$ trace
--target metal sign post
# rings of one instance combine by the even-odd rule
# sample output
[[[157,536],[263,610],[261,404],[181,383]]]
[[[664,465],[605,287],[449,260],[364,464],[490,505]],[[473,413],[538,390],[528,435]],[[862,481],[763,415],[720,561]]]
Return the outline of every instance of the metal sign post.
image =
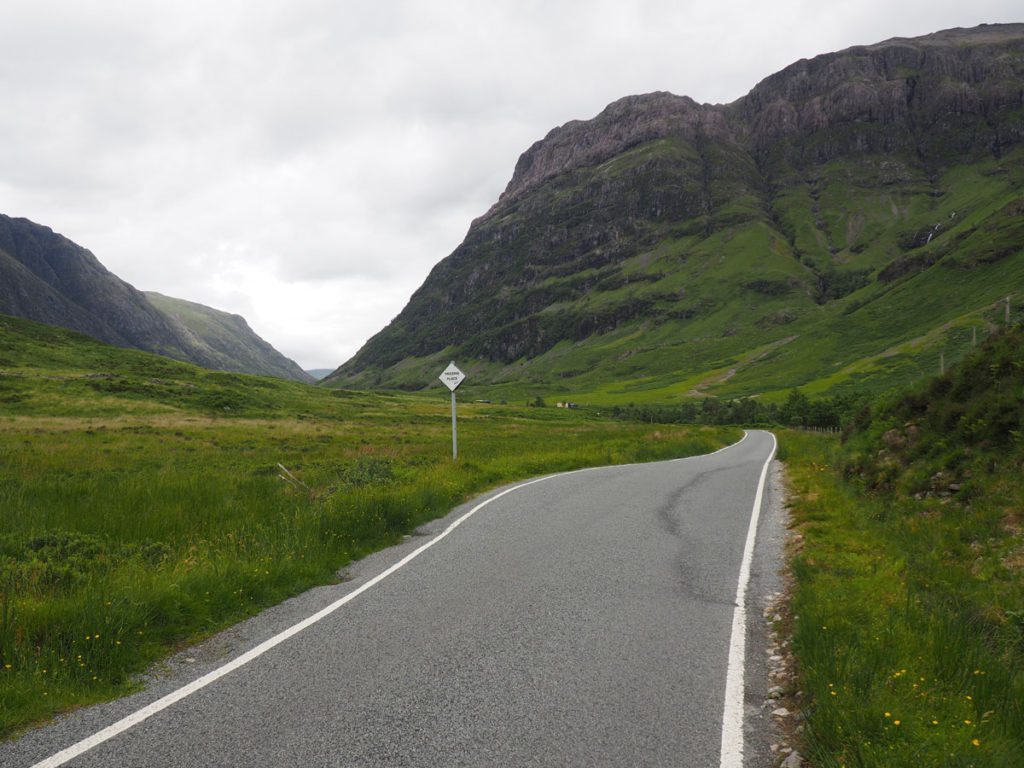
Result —
[[[455,391],[465,379],[465,375],[453,362],[440,374],[439,379],[450,389],[451,393],[452,431],[452,440],[453,462],[457,460],[457,434],[456,411],[456,398]]]

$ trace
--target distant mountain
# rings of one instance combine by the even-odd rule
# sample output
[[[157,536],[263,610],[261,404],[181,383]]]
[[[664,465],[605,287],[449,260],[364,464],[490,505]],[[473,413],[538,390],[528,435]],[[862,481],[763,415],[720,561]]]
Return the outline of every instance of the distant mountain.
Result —
[[[79,331],[109,344],[151,352],[218,370],[266,375],[306,382],[314,381],[298,365],[284,357],[250,329],[243,318],[181,300],[140,292],[107,270],[92,253],[48,228],[22,218],[11,218],[0,214],[0,313]]]
[[[221,311],[200,304],[147,291],[144,294],[151,304],[169,318],[179,338],[184,339],[195,360],[205,360],[204,367],[228,371],[256,373],[311,383],[315,380],[295,363],[284,357],[252,330],[242,316]]]
[[[324,378],[334,371],[332,370],[334,369],[327,368],[323,369],[307,369],[305,372],[318,381]]]
[[[666,92],[627,97],[611,104],[598,117],[557,127],[521,155],[505,192],[488,212],[473,222],[463,243],[435,267],[401,313],[326,380],[331,386],[419,388],[434,384],[438,372],[454,358],[475,384],[499,390],[581,393],[604,399],[701,394],[753,395],[817,381],[820,388],[866,384],[879,388],[937,367],[940,347],[951,357],[965,352],[972,336],[997,321],[1001,299],[1024,283],[1024,24],[950,30],[915,39],[898,38],[798,62],[760,82],[748,95],[729,105],[705,105]]]

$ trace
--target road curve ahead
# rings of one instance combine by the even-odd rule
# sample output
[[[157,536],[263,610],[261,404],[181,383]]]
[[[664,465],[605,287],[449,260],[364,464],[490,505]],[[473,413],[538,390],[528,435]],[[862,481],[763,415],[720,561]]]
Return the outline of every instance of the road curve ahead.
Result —
[[[136,696],[79,712],[0,747],[3,766],[430,766],[724,766],[723,712],[738,582],[755,499],[775,443],[772,434],[752,431],[739,443],[712,455],[666,462],[585,470],[501,489],[455,510],[401,545],[357,563],[351,581],[310,591],[179,657],[170,674]]]

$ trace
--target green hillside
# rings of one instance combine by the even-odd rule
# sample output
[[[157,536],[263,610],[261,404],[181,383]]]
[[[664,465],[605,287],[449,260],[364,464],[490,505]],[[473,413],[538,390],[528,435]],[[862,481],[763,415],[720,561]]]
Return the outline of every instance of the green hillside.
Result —
[[[889,185],[883,193],[866,195],[851,177],[850,165],[839,161],[822,170],[834,178],[820,181],[832,200],[830,216],[845,223],[842,231],[828,236],[811,221],[796,222],[808,212],[810,197],[782,196],[771,207],[780,227],[792,225],[792,238],[759,217],[735,224],[711,237],[664,237],[618,265],[545,278],[534,290],[510,295],[504,308],[513,318],[536,292],[548,299],[581,283],[594,284],[581,298],[549,305],[536,321],[538,337],[570,335],[534,356],[506,363],[476,359],[471,351],[452,345],[433,355],[403,359],[378,381],[383,385],[416,389],[429,382],[454,354],[470,355],[461,365],[488,396],[514,399],[539,394],[597,404],[676,399],[694,394],[734,397],[779,393],[808,384],[811,391],[858,386],[873,392],[891,390],[939,369],[941,353],[950,364],[1005,320],[1005,296],[1011,296],[1011,317],[1019,317],[1024,273],[1024,152],[1016,150],[1000,159],[954,168],[941,175],[935,188],[923,188],[912,181]],[[347,380],[349,384],[371,383],[368,373]],[[590,334],[582,316],[599,331]],[[842,248],[832,255],[827,243]]]
[[[144,293],[148,301],[167,317],[186,341],[186,346],[197,363],[217,370],[241,372],[252,372],[312,384],[313,378],[300,369],[294,362],[285,358],[268,343],[255,334],[243,317],[218,310],[200,304],[148,291]]]
[[[796,385],[817,392],[859,389],[874,394],[892,390],[956,360],[1004,320],[1006,296],[1011,296],[1011,317],[1018,318],[1024,274],[1024,25],[1003,25],[882,43],[801,61],[769,78],[731,106],[703,105],[664,92],[615,101],[597,117],[560,126],[522,155],[507,190],[490,210],[474,222],[462,245],[437,265],[400,315],[324,382],[331,387],[420,389],[435,384],[436,373],[454,358],[486,397],[513,401],[540,396],[594,404],[662,402],[697,396],[778,398]]]
[[[882,405],[861,411],[842,442],[792,434],[782,437],[783,450],[794,493],[791,501],[795,536],[791,569],[796,584],[789,620],[779,622],[790,632],[799,674],[787,683],[784,697],[791,711],[803,712],[800,750],[815,766],[858,765],[870,768],[896,765],[1004,767],[1017,764],[1024,751],[1024,485],[1024,325],[997,334],[946,375],[931,377]]]
[[[261,416],[283,408],[324,407],[329,401],[309,386],[274,378],[215,371],[148,353],[111,346],[78,332],[0,314],[0,399],[5,417],[69,416],[82,417],[147,416],[185,411],[214,416]]]

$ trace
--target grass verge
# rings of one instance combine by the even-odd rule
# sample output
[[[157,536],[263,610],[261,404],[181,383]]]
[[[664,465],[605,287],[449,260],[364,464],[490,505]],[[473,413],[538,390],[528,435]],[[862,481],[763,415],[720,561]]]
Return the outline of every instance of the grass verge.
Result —
[[[1019,461],[988,465],[990,486],[986,494],[963,494],[960,484],[917,466],[902,476],[926,475],[934,480],[934,492],[892,493],[864,481],[849,448],[835,437],[789,432],[782,436],[780,455],[786,461],[792,492],[792,518],[797,537],[790,563],[794,579],[792,648],[800,671],[793,691],[803,715],[802,751],[817,768],[904,766],[988,766],[1002,768],[1019,764],[1024,751],[1024,549],[1020,540],[1024,490]]]

